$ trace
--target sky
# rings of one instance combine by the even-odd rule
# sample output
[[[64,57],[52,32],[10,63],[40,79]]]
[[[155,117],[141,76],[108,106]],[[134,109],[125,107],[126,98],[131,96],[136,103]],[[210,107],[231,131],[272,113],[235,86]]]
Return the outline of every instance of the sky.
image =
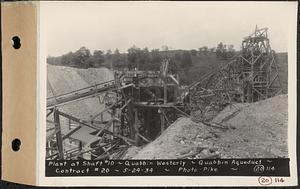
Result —
[[[268,27],[271,48],[278,52],[286,52],[290,26],[287,20],[291,18],[293,10],[295,10],[295,3],[279,2],[170,2],[98,2],[94,1],[90,2],[50,2],[42,1],[40,6],[41,22],[40,27],[42,27],[46,37],[47,52],[48,56],[58,56],[78,49],[83,46],[87,47],[91,50],[102,50],[106,51],[110,48],[113,52],[117,47],[121,52],[125,52],[134,45],[141,48],[148,47],[148,49],[158,48],[159,50],[164,45],[170,46],[173,49],[197,49],[203,46],[214,47],[220,42],[234,45],[235,49],[239,49],[243,38],[252,33],[257,25],[259,28],[264,27]]]

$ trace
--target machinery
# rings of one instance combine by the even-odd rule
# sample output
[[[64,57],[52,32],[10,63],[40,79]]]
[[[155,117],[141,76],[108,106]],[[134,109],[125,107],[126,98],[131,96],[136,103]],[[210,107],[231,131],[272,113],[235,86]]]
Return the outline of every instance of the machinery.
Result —
[[[226,63],[221,65],[216,69],[200,78],[200,80],[191,85],[188,89],[191,99],[191,106],[195,109],[200,110],[204,120],[205,118],[206,111],[213,109],[213,111],[218,112],[232,102],[246,102],[250,103],[276,96],[282,92],[282,88],[279,76],[276,58],[276,53],[271,49],[268,37],[267,28],[258,29],[257,26],[254,32],[242,41],[242,47],[241,51]]]
[[[47,98],[47,124],[49,125],[47,141],[47,159],[76,159],[85,158],[90,159],[119,158],[129,145],[139,145],[147,143],[154,139],[159,135],[182,114],[186,114],[183,109],[183,103],[179,101],[178,94],[179,85],[178,76],[168,73],[168,66],[169,62],[167,59],[162,64],[160,72],[144,72],[136,70],[132,71],[120,72],[116,71],[114,80],[109,81],[60,95]],[[94,115],[88,120],[83,120],[60,110],[60,107],[64,106],[69,103],[74,103],[89,98],[100,97],[103,99],[104,109],[100,109],[98,113]],[[75,138],[73,136],[80,132],[87,137]],[[109,119],[103,119],[103,113],[110,114]],[[62,132],[62,127],[69,127],[68,132]],[[67,121],[62,122],[61,119],[67,119]]]
[[[134,145],[138,146],[152,141],[180,116],[190,116],[190,111],[200,111],[200,121],[210,120],[206,116],[208,111],[218,112],[232,102],[253,102],[265,99],[281,93],[281,89],[275,52],[271,49],[266,28],[260,29],[256,28],[254,33],[243,39],[241,51],[229,61],[203,76],[185,90],[181,89],[178,75],[171,74],[168,70],[169,60],[165,59],[162,64],[159,72],[142,71],[115,71],[115,79],[65,94],[47,98],[47,159],[117,159],[122,157],[129,146]],[[60,110],[61,106],[94,97],[101,97],[104,108],[87,120],[83,120]],[[80,132],[86,137],[73,138],[75,134]],[[103,113],[110,114],[109,118],[104,119]],[[68,127],[67,132],[62,130],[62,127]]]

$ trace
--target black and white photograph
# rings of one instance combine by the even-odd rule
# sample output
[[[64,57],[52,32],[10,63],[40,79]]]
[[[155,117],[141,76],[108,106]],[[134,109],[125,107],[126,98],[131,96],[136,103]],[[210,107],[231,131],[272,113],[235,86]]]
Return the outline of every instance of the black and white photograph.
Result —
[[[95,162],[99,160],[214,160],[225,159],[290,158],[289,137],[289,127],[297,127],[289,124],[289,71],[290,23],[286,19],[291,7],[280,3],[227,2],[223,4],[196,2],[72,2],[61,2],[62,6],[48,2],[44,8],[47,21],[44,25],[46,40],[47,97],[46,102],[46,130],[45,161],[52,162],[63,160],[91,160]]]
[[[13,1],[1,3],[1,38],[2,88],[1,163],[1,178],[7,186],[11,183],[45,187],[234,187],[295,187],[298,183],[299,138],[297,119],[297,96],[298,20],[298,1]]]

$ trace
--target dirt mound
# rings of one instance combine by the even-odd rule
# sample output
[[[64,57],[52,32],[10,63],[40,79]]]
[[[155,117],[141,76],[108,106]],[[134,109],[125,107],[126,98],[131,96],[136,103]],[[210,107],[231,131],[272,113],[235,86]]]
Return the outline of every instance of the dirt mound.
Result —
[[[214,118],[212,124],[195,123],[188,118],[180,118],[164,131],[162,135],[139,151],[135,155],[131,152],[136,150],[130,150],[132,159],[169,159],[192,158],[267,158],[288,157],[287,144],[287,120],[288,116],[287,107],[287,95],[281,95],[266,100],[250,104],[234,104],[227,107]],[[220,128],[211,126],[216,123]],[[125,157],[130,158],[130,156]]]
[[[104,68],[96,69],[80,69],[68,67],[50,65],[48,64],[47,68],[48,90],[47,97],[49,97],[66,93],[86,87],[96,83],[101,83],[113,79],[113,74],[109,70]],[[69,113],[70,114],[83,119],[88,119],[92,115],[99,111],[99,106],[100,108],[104,105],[100,103],[98,98],[90,98],[74,103],[70,103],[61,107],[61,110]]]
[[[136,159],[174,159],[187,158],[195,156],[198,156],[198,158],[204,158],[211,155],[214,151],[211,144],[205,140],[213,136],[212,134],[206,126],[202,124],[198,124],[192,121],[188,118],[180,118],[166,129],[161,136],[159,136],[156,140],[149,144],[131,158]]]
[[[215,145],[220,151],[224,158],[243,158],[247,157],[251,158],[266,157],[270,158],[283,157],[288,157],[287,133],[288,123],[288,95],[280,95],[269,99],[250,104],[238,104],[229,106],[213,119],[214,122],[221,123],[236,129],[229,129],[227,132],[221,133],[221,136],[215,144]]]
[[[47,64],[47,97],[50,97],[60,95],[86,87],[90,86],[96,83],[100,83],[111,80],[113,79],[113,75],[108,69],[104,68],[96,68],[82,69],[60,66],[56,66]],[[99,99],[96,97],[92,98],[89,98],[64,105],[59,107],[59,110],[74,116],[78,118],[88,120],[89,118],[105,108],[104,104],[100,103]],[[85,141],[92,136],[88,134],[95,130],[86,127],[82,127],[79,131],[72,135],[73,138],[79,138],[83,141]],[[67,126],[68,124],[66,119],[61,118],[62,133],[67,133],[69,129]],[[50,120],[54,120],[52,116],[46,119]],[[47,126],[52,128],[52,124]],[[105,120],[105,114],[104,117]]]
[[[114,73],[110,72],[107,68],[90,68],[86,69],[76,69],[76,71],[81,78],[86,82],[91,85],[92,85],[114,79],[113,74]]]

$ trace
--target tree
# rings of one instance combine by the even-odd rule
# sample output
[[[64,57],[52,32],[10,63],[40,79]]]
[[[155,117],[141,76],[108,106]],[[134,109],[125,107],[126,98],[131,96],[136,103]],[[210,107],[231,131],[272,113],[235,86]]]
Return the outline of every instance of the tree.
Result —
[[[204,46],[202,47],[204,55],[207,55],[208,49],[208,47],[206,46]]]
[[[125,66],[126,58],[125,60],[121,54],[118,49],[115,49],[114,53],[112,55],[112,66],[114,69],[117,68],[123,68]]]
[[[216,48],[214,47],[213,47],[209,49],[211,53],[212,52],[216,52]]]
[[[106,56],[109,57],[111,56],[112,52],[109,48],[106,52]]]
[[[221,41],[217,46],[216,53],[216,57],[219,59],[223,59],[224,58],[224,54],[226,46],[225,47]]]
[[[80,49],[75,52],[73,57],[72,58],[72,64],[73,64],[80,67],[88,67],[88,65],[86,65],[87,60],[89,59],[91,55],[90,50],[85,47],[81,47]]]
[[[177,56],[178,58],[178,54],[179,54],[180,59],[177,59],[176,58],[176,53],[175,56],[171,57],[169,60],[169,71],[174,74],[177,73],[179,73],[179,69],[180,71],[179,67],[181,64],[180,65],[181,61],[180,62],[181,57],[182,56],[178,53],[177,54]]]
[[[227,57],[230,58],[234,56],[235,52],[234,45],[232,45],[232,44],[228,46],[228,48]]]
[[[115,49],[114,54],[115,55],[120,55],[119,49]]]
[[[190,53],[188,51],[184,51],[182,55],[182,59],[180,60],[182,60],[181,67],[183,68],[187,68],[192,65],[192,61]]]
[[[160,49],[152,49],[150,53],[149,60],[149,69],[152,70],[159,70],[160,66],[161,63],[163,59],[159,50]]]
[[[95,50],[93,53],[92,59],[91,59],[92,61],[90,66],[94,67],[98,67],[101,66],[105,59],[104,54],[104,52],[100,50]]]
[[[70,65],[75,65],[77,64],[73,61],[75,61],[74,57],[75,59],[75,53],[71,52],[70,52],[69,53],[62,55],[61,60],[61,65],[67,65],[72,66]]]
[[[197,51],[194,49],[193,48],[190,52],[191,55],[196,56],[197,55]]]
[[[126,51],[128,52],[127,56],[128,64],[128,69],[130,70],[135,68],[139,69],[139,56],[140,48],[138,48],[134,45]]]

